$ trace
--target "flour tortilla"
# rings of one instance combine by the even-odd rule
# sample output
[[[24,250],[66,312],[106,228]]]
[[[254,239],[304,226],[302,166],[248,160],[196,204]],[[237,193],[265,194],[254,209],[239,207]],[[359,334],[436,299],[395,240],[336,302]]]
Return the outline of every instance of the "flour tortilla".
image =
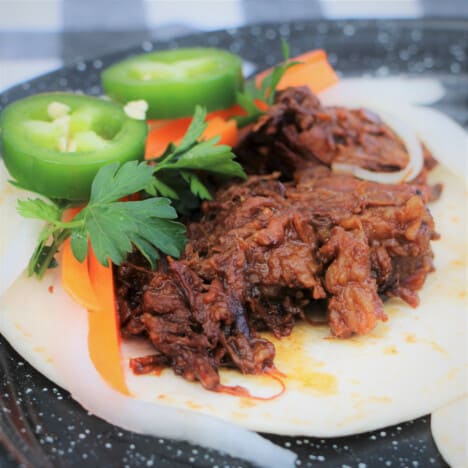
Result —
[[[465,396],[435,411],[431,416],[431,428],[434,440],[445,461],[453,468],[468,468],[468,395]]]
[[[467,196],[459,179],[440,168],[433,175],[438,180],[443,180],[445,187],[442,198],[431,207],[442,239],[433,243],[436,272],[428,276],[419,307],[415,310],[395,298],[384,305],[390,321],[381,324],[369,335],[344,340],[330,339],[328,326],[315,327],[305,324],[298,325],[290,337],[274,341],[277,352],[276,367],[287,376],[284,380],[287,388],[285,395],[270,401],[254,401],[206,391],[199,384],[187,382],[168,369],[160,375],[134,376],[129,368],[126,359],[151,352],[151,348],[141,341],[126,341],[122,346],[129,390],[139,399],[180,408],[192,409],[231,421],[253,430],[283,434],[331,437],[357,433],[397,423],[426,414],[463,394],[467,356],[466,349],[466,293],[463,273],[467,265],[464,205],[468,204]],[[72,302],[61,289],[58,272],[50,272],[41,283],[23,276],[0,299],[0,331],[26,359],[55,382],[67,389],[73,389],[73,379],[84,382],[78,371],[68,374],[70,356],[87,356],[86,342],[81,351],[68,349],[75,335],[87,332],[86,312]],[[279,392],[279,383],[266,376],[243,376],[234,371],[221,371],[222,381],[227,384],[238,384],[248,387],[254,395],[269,396]],[[49,293],[49,286],[53,286],[55,292]],[[81,318],[75,323],[74,315]]]
[[[242,448],[227,446],[223,430],[236,432],[232,425],[223,426],[219,418],[253,430],[280,434],[334,437],[368,431],[421,416],[458,398],[466,392],[467,371],[467,305],[465,276],[467,265],[467,218],[468,192],[464,175],[465,161],[441,150],[433,133],[425,133],[422,123],[413,122],[420,135],[442,163],[447,162],[452,171],[442,166],[433,171],[432,180],[445,183],[442,198],[430,206],[442,240],[433,243],[436,272],[428,276],[419,307],[414,309],[394,298],[384,305],[390,321],[379,324],[370,335],[344,340],[330,339],[328,327],[297,326],[290,337],[274,342],[277,350],[276,365],[285,375],[286,393],[271,401],[258,401],[209,392],[196,383],[187,382],[166,369],[161,375],[134,376],[128,368],[128,358],[152,352],[142,341],[124,341],[122,349],[128,384],[135,400],[117,395],[105,386],[90,364],[86,346],[87,320],[85,311],[71,301],[62,290],[58,272],[49,272],[42,283],[22,276],[0,299],[0,331],[25,358],[40,371],[68,391],[90,411],[114,424],[139,432],[186,439],[208,446],[216,446],[233,453]],[[279,391],[279,383],[266,376],[243,376],[233,371],[221,371],[222,382],[229,385],[243,385],[259,396],[272,396]],[[211,419],[185,424],[183,417],[167,430],[154,418],[150,418],[151,408],[169,408],[177,408],[176,414],[209,415]],[[462,158],[466,145],[466,134],[456,125],[451,135],[441,132]],[[219,437],[212,440],[204,439],[197,425],[215,425]],[[418,108],[408,107],[418,119],[422,117],[431,122],[431,112]],[[260,458],[256,461],[266,466],[271,462]],[[291,463],[291,455],[281,451],[286,460]],[[113,402],[120,411],[115,411],[109,402]],[[268,448],[263,446],[262,453],[267,456]]]
[[[36,246],[39,235],[42,228],[42,223],[38,220],[26,219],[20,216],[16,210],[17,201],[26,199],[29,197],[37,197],[32,193],[15,187],[8,182],[10,178],[1,158],[0,160],[0,262],[0,296],[6,291],[27,266],[32,252]]]

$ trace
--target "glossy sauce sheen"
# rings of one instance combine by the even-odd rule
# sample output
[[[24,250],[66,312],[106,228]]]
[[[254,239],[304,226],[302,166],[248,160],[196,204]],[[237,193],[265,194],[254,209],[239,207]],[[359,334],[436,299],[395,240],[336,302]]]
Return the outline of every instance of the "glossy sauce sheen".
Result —
[[[426,182],[427,173],[437,163],[426,150],[426,168],[412,184],[381,184],[331,172],[329,166],[334,158],[355,159],[369,169],[390,169],[390,156],[396,154],[394,169],[401,169],[408,162],[404,146],[376,115],[339,108],[323,108],[317,98],[305,88],[289,88],[278,95],[276,102],[244,138],[237,152],[250,175],[245,183],[232,182],[219,188],[213,200],[202,204],[201,221],[187,224],[189,242],[181,259],[160,262],[158,271],[153,272],[143,260],[132,254],[125,263],[116,268],[116,292],[123,336],[148,336],[154,347],[153,354],[134,359],[130,365],[139,373],[148,372],[155,367],[166,366],[190,381],[199,381],[208,390],[219,390],[219,367],[237,368],[244,374],[259,374],[275,365],[275,346],[258,333],[269,330],[276,338],[288,336],[300,320],[308,321],[313,313],[328,321],[332,336],[344,339],[372,332],[378,322],[387,320],[380,295],[399,297],[415,308],[419,303],[418,292],[424,284],[427,274],[433,271],[431,241],[438,239],[435,223],[425,204],[440,195],[441,186],[431,186]],[[316,381],[331,391],[337,388],[330,379],[306,366],[302,371],[302,388],[314,387]]]

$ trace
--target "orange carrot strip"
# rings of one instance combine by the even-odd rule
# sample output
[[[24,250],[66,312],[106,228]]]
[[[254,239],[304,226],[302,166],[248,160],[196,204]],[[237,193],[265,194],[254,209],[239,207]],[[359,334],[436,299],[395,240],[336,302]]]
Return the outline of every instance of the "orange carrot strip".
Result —
[[[187,119],[176,119],[158,127],[152,129],[149,133],[146,142],[145,159],[149,159],[160,156],[171,142],[175,143],[181,139],[187,130],[191,120],[190,118]]]
[[[246,115],[246,113],[244,109],[240,106],[236,104],[229,108],[217,110],[212,112],[207,115],[207,120],[214,119],[212,118],[220,117],[224,119],[229,119],[233,117]]]
[[[150,159],[160,156],[171,142],[177,145],[187,130],[191,122],[191,118],[182,118],[168,121],[151,121],[151,129],[147,137],[145,153],[145,159]],[[207,115],[207,121],[208,125],[203,135],[204,138],[210,138],[220,134],[221,138],[220,144],[227,144],[231,146],[237,142],[237,128],[235,122],[227,123],[226,119],[234,116],[246,114],[240,106],[233,106],[228,109],[217,110]]]
[[[308,86],[313,92],[317,93],[337,83],[338,79],[335,72],[329,63],[325,51],[319,49],[307,52],[291,59],[291,61],[298,61],[303,62],[292,67],[287,70],[280,81],[276,89],[280,90],[292,86]],[[255,79],[258,87],[266,75],[273,70],[269,69],[258,74]]]
[[[308,86],[314,93],[318,93],[337,83],[338,81],[338,77],[333,69],[329,64],[327,60],[322,62],[309,63],[297,65],[288,70],[278,84],[277,89],[280,90],[293,86]]]
[[[314,63],[312,62],[327,60],[327,56],[325,52],[321,49],[315,49],[317,50],[312,50],[290,59],[289,61],[296,61],[306,63]],[[257,87],[259,87],[264,78],[273,71],[273,68],[269,68],[260,72],[255,76],[255,80]]]
[[[120,339],[119,326],[115,302],[112,266],[106,267],[101,265],[90,247],[89,254],[89,276],[99,303],[99,308],[95,310],[89,310],[88,317],[89,330],[88,335],[88,348],[91,359],[97,371],[110,386],[123,394],[130,395],[125,379],[120,350]]]
[[[165,119],[151,120],[147,120],[147,123],[149,127],[150,131],[154,129],[164,127],[164,126],[173,122],[180,121],[185,121],[190,122],[190,117],[186,117],[188,118],[172,119]]]
[[[260,111],[266,112],[268,109],[268,104],[258,99],[256,99],[255,102],[255,104]]]
[[[317,50],[312,50],[299,55],[293,58],[289,59],[290,62],[295,61],[304,63],[314,63],[322,61],[327,61],[327,55],[325,51],[321,49],[315,49]],[[273,68],[269,68],[259,73],[255,77],[256,85],[260,87],[261,83],[266,76],[273,71]],[[288,73],[290,69],[285,73]]]
[[[321,61],[325,61],[327,60],[327,56],[326,52],[322,49],[314,49],[301,54],[291,59],[293,61],[297,61],[307,63],[311,63]]]
[[[63,217],[63,221],[65,221],[67,222],[72,220],[82,209],[81,207],[71,207],[73,208],[68,208],[64,213]]]
[[[228,119],[235,116],[241,116],[246,114],[243,108],[236,104],[226,109],[219,109],[208,113],[206,119],[209,120],[215,117],[221,117],[225,119]],[[166,119],[146,120],[151,130],[152,129],[162,127],[168,124],[178,122],[176,123],[181,125],[186,124],[188,128],[188,125],[191,121],[191,117],[184,117],[176,119]]]
[[[65,291],[79,304],[87,309],[96,309],[99,307],[99,303],[90,280],[88,270],[88,260],[87,258],[81,263],[76,259],[72,251],[70,241],[68,238],[64,244],[63,248],[62,265],[62,285]]]
[[[220,117],[215,117],[207,121],[207,126],[202,135],[203,138],[208,139],[212,138],[216,136],[221,136],[219,144],[223,144],[228,145],[232,147],[236,145],[238,141],[238,130],[236,122],[233,120],[225,120]]]
[[[89,277],[88,268],[88,261],[87,257],[83,262],[79,262],[75,257],[71,248],[70,239],[67,239],[63,245],[62,264],[62,285],[65,291],[80,305],[87,309],[93,309],[98,308],[99,304]],[[81,208],[69,208],[64,215],[64,221],[71,221],[81,210]]]

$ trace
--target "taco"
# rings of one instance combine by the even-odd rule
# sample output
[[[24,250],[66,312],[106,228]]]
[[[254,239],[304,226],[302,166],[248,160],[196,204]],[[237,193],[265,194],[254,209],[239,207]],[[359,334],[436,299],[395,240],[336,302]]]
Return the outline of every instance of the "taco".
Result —
[[[285,115],[291,120],[291,107],[307,115],[303,101],[315,98],[283,92],[274,108],[245,139],[237,151],[247,168],[252,161],[263,164],[249,169],[253,174],[245,184],[220,188],[216,199],[205,206],[205,219],[189,224],[190,238],[185,260],[164,262],[156,274],[149,273],[134,259],[116,270],[116,288],[124,337],[121,356],[131,397],[121,395],[104,385],[87,355],[87,314],[62,291],[59,271],[49,271],[40,283],[21,276],[0,298],[0,330],[21,355],[52,380],[69,391],[86,409],[116,425],[138,432],[189,440],[245,457],[265,466],[285,466],[293,460],[291,454],[264,444],[251,433],[255,445],[246,454],[247,444],[236,436],[248,434],[238,427],[278,434],[336,437],[368,431],[424,415],[464,394],[466,381],[466,283],[466,218],[467,195],[462,154],[467,141],[464,131],[438,112],[401,103],[396,112],[387,100],[374,97],[368,108],[392,113],[414,131],[439,163],[426,178],[427,163],[422,180],[377,189],[381,181],[358,182],[354,177],[329,173],[333,162],[308,161],[305,150],[294,148],[293,139],[280,141],[272,129]],[[257,282],[258,302],[251,287],[248,294],[228,295],[237,285],[218,282],[194,260],[202,250],[221,256],[229,250],[223,242],[237,235],[248,221],[263,219],[259,211],[238,225],[239,211],[223,212],[227,207],[251,201],[257,196],[276,200],[260,206],[266,217],[271,210],[288,220],[268,231],[256,226],[257,244],[269,248],[270,260],[277,245],[295,246],[293,266],[279,260],[281,283]],[[187,327],[177,321],[195,310],[194,304],[216,298],[218,313],[227,307],[250,307],[251,315],[224,318],[222,332],[208,360],[197,351],[184,355],[180,340],[173,349],[156,332],[169,325]],[[381,221],[393,221],[393,240],[400,239],[403,224],[407,242],[387,242],[387,251],[401,252],[382,260],[371,232],[389,228],[369,221],[373,215],[345,201],[359,193],[381,215]],[[309,278],[286,278],[285,270],[293,270],[311,253],[303,247],[322,235],[326,238],[314,254],[322,263],[307,271]],[[403,154],[400,159],[377,169],[381,175],[408,169],[410,156]],[[199,340],[205,333],[202,319],[195,321],[189,314],[190,330],[178,335]],[[382,133],[397,146],[387,146],[389,160],[402,144],[390,129]],[[337,120],[365,119],[368,127],[378,123],[373,115],[336,117],[342,111],[333,110]],[[313,230],[297,238],[302,219],[310,210]],[[345,285],[361,281],[357,289],[343,289],[340,279],[350,271],[364,279],[344,278]],[[337,163],[346,163],[345,145],[340,145]],[[343,303],[355,306],[356,315],[350,318],[346,313]],[[365,168],[375,171],[375,160],[367,154]],[[386,278],[376,276],[372,261],[379,263]],[[284,155],[274,163],[264,149]],[[277,370],[269,375],[258,371],[268,364]],[[325,312],[306,309],[312,303],[329,309]],[[326,198],[316,201],[306,193],[321,193]],[[257,265],[265,261],[265,248],[258,253]],[[127,287],[130,280],[142,289],[136,293]],[[203,245],[210,236],[219,239],[217,244]],[[327,121],[330,116],[315,108],[314,112]],[[242,392],[212,391],[242,387]],[[147,316],[142,307],[152,307],[153,317]],[[244,326],[253,329],[253,334],[240,334]],[[418,215],[406,220],[404,209]],[[310,325],[325,316],[329,322]],[[338,253],[347,249],[346,262]],[[253,153],[267,158],[249,159]],[[160,366],[168,368],[155,375]],[[305,288],[310,291],[305,304]],[[221,223],[219,231],[212,220]],[[213,289],[206,288],[207,277]],[[240,242],[232,252],[239,252]]]

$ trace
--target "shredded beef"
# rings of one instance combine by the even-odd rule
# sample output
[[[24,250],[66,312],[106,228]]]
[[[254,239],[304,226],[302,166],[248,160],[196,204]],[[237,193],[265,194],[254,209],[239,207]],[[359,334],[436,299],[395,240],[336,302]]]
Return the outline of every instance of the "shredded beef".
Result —
[[[264,174],[278,170],[289,180],[296,171],[312,163],[330,166],[332,162],[344,162],[375,171],[393,171],[403,169],[407,164],[409,159],[404,144],[378,116],[369,110],[362,109],[352,110],[336,107],[323,107],[317,97],[306,88],[289,88],[279,93],[275,104],[254,126],[253,131],[249,133],[237,150],[238,157],[249,172],[255,174]],[[272,153],[278,157],[271,158]]]
[[[201,220],[187,224],[188,243],[180,260],[163,259],[153,272],[137,254],[132,254],[125,263],[116,268],[116,290],[123,336],[144,336],[154,345],[154,355],[133,359],[131,365],[136,373],[145,373],[161,367],[172,367],[174,372],[211,390],[219,388],[219,367],[233,367],[246,374],[257,374],[274,365],[274,345],[258,334],[268,330],[276,337],[289,336],[297,320],[310,320],[311,314],[323,311],[333,335],[342,338],[370,332],[379,321],[387,320],[382,301],[389,296],[398,297],[415,307],[418,303],[418,291],[433,268],[430,242],[438,238],[427,203],[439,195],[440,188],[428,187],[424,173],[411,184],[388,185],[358,180],[352,176],[331,174],[330,161],[345,159],[373,170],[398,170],[406,165],[407,155],[401,141],[375,116],[364,111],[322,108],[315,96],[300,89],[290,89],[280,94],[278,101],[245,139],[240,150],[244,163],[251,173],[247,181],[220,188],[212,201],[202,203]],[[426,173],[433,160],[427,151]]]
[[[409,159],[404,143],[400,139],[376,114],[366,109],[349,109],[337,107],[325,107],[309,89],[300,87],[287,89],[278,93],[275,104],[258,121],[236,149],[237,157],[249,174],[266,174],[276,171],[281,172],[283,180],[291,180],[296,172],[318,164],[330,167],[332,163],[344,163],[361,167],[372,171],[385,172],[397,171],[406,167]],[[424,168],[417,180],[421,184],[425,184],[427,174],[437,163],[425,146],[423,146]],[[432,200],[437,199],[441,191],[441,185],[431,188]]]

